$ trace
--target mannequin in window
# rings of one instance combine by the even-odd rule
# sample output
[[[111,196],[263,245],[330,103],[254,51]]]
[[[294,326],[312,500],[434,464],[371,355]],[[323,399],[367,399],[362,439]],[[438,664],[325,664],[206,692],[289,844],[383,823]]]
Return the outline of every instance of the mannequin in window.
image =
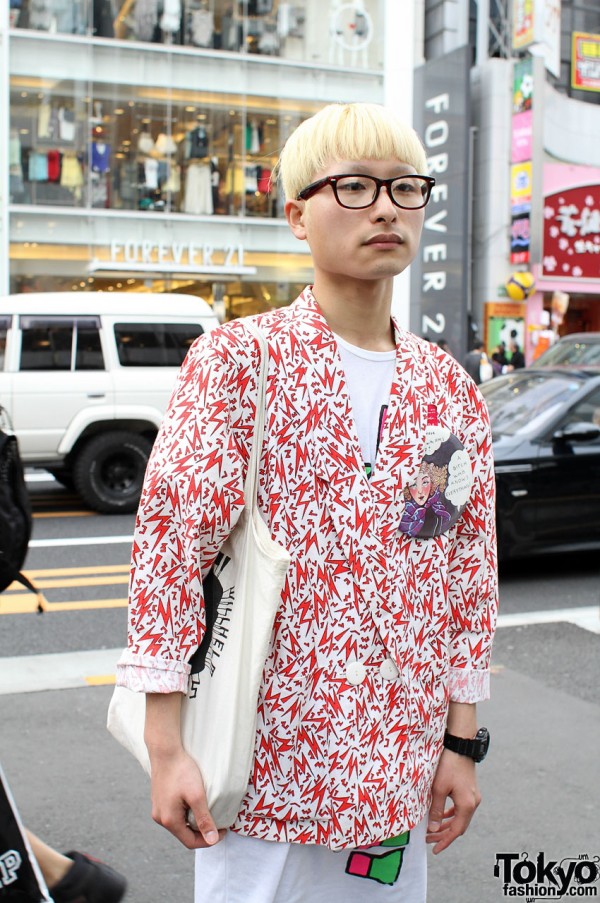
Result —
[[[151,42],[154,38],[158,23],[159,13],[159,5],[158,0],[136,0],[133,21],[134,34],[137,40]]]
[[[112,0],[94,0],[93,7],[93,31],[96,36],[110,38],[114,38],[114,28],[115,10]]]
[[[186,26],[186,42],[195,46],[208,48],[213,46],[214,24],[214,13],[209,7],[208,0],[192,0],[186,4],[187,19]]]
[[[366,69],[368,65],[368,49],[372,36],[372,19],[365,6],[365,0],[330,0],[329,31],[330,35],[329,54],[329,63],[333,65],[347,65],[354,68],[359,65]]]
[[[181,0],[163,0],[162,11],[160,19],[160,26],[164,43],[181,43],[182,7]]]

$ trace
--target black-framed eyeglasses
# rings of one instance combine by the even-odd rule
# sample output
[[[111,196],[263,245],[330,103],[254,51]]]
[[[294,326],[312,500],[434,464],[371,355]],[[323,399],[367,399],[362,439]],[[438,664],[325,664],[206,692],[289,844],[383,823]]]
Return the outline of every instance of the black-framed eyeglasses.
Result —
[[[371,175],[355,174],[341,174],[323,178],[310,184],[299,192],[297,199],[307,200],[327,185],[331,185],[336,202],[345,209],[362,209],[370,207],[377,201],[381,189],[385,188],[393,204],[404,209],[420,209],[428,203],[435,181],[433,177],[421,175],[407,175],[386,179],[381,179]]]

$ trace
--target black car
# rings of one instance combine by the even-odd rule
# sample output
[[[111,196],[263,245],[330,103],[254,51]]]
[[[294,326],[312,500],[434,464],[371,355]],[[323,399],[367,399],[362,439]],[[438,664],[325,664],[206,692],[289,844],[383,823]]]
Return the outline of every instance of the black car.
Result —
[[[535,363],[535,367],[576,366],[581,366],[593,368],[600,367],[600,332],[595,332],[569,334],[561,338],[557,342],[541,355]]]
[[[600,549],[600,374],[596,371],[561,367],[557,368],[527,368],[491,380],[480,387],[488,405],[491,419],[497,491],[497,518],[499,553],[502,559],[565,551]]]

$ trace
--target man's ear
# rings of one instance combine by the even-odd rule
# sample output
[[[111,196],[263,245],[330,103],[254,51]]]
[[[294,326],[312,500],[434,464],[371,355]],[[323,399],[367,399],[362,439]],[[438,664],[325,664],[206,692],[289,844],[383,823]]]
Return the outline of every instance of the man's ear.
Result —
[[[285,215],[291,230],[295,237],[301,240],[306,240],[306,229],[304,224],[305,202],[301,200],[287,200],[284,207]]]

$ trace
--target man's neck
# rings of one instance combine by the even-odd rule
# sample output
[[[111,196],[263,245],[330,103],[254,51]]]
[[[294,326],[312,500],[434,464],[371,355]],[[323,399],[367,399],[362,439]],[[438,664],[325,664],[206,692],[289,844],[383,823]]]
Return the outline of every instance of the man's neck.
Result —
[[[391,315],[391,280],[342,284],[337,280],[333,284],[326,280],[316,277],[313,289],[313,293],[321,311],[332,331],[352,345],[374,351],[387,351],[395,348],[395,339]]]

